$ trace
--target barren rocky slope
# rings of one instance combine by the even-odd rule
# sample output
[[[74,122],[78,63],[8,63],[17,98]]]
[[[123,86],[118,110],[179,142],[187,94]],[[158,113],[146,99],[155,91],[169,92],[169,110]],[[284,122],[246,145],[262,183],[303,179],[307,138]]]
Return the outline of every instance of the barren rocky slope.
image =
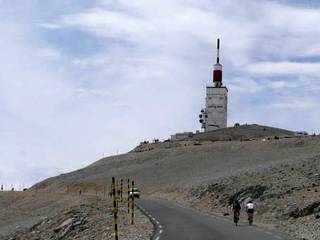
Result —
[[[251,197],[258,205],[258,213],[257,218],[260,222],[280,227],[289,233],[293,238],[313,240],[318,239],[320,235],[319,230],[319,174],[320,136],[295,137],[293,132],[254,125],[224,130],[206,137],[202,135],[178,141],[169,141],[152,143],[143,143],[132,151],[126,154],[104,158],[82,169],[45,180],[33,186],[31,191],[65,193],[69,195],[81,191],[87,194],[91,194],[107,192],[111,177],[134,179],[144,195],[152,195],[158,197],[164,197],[184,203],[209,212],[217,212],[223,214],[230,212],[229,205],[236,196],[244,203]],[[251,134],[246,135],[246,131]]]
[[[58,239],[81,239],[85,240],[90,239],[114,239],[113,230],[113,217],[110,198],[101,196],[90,195],[64,194],[32,192],[0,192],[0,239],[9,240],[35,240]],[[138,211],[136,211],[135,224],[131,226],[131,221],[124,204],[119,204],[120,209],[119,214],[119,238],[126,240],[150,239],[154,228],[148,219]]]
[[[239,197],[243,204],[250,196],[258,203],[259,208],[257,218],[261,222],[275,224],[290,233],[292,237],[311,240],[319,239],[318,216],[318,201],[320,197],[318,191],[319,181],[318,177],[319,171],[320,140],[319,136],[295,137],[292,132],[261,127],[255,125],[251,127],[246,125],[246,130],[240,127],[241,134],[234,128],[230,129],[234,132],[223,132],[229,136],[226,141],[215,141],[213,134],[207,138],[199,138],[143,144],[127,154],[102,159],[87,167],[80,170],[48,179],[34,186],[38,191],[77,192],[81,189],[89,192],[102,191],[105,186],[109,184],[112,176],[134,179],[144,194],[170,198],[210,211],[224,213],[228,211],[229,204],[235,197]],[[258,135],[252,128],[258,128]],[[250,136],[245,135],[246,131],[250,132]]]
[[[184,187],[198,185],[205,182],[209,182],[215,179],[235,175],[250,170],[262,169],[285,162],[308,159],[319,154],[320,150],[319,141],[319,137],[289,138],[275,139],[273,137],[268,140],[264,139],[260,139],[249,141],[208,141],[206,140],[198,142],[190,141],[168,142],[156,144],[149,144],[147,150],[138,152],[134,151],[127,154],[105,158],[100,160],[85,168],[73,172],[48,179],[33,186],[33,189],[48,191],[52,190],[56,191],[65,192],[72,191],[76,192],[85,187],[89,191],[102,190],[106,183],[110,183],[111,176],[134,179],[144,192],[150,193],[168,189],[172,187],[180,186]]]
[[[235,199],[239,199],[243,203],[247,202],[251,198],[258,206],[257,217],[258,221],[275,225],[287,232],[293,237],[300,239],[319,239],[320,235],[320,154],[302,161],[298,161],[285,163],[262,170],[250,171],[243,174],[222,179],[194,188],[188,192],[189,198],[189,203],[195,207],[223,214],[230,213],[230,206]]]

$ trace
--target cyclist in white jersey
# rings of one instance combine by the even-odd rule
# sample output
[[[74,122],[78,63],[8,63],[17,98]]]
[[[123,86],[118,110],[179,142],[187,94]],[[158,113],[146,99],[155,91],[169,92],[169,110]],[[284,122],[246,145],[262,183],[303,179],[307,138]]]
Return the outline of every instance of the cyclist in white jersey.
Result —
[[[253,221],[253,215],[256,207],[254,203],[251,201],[249,201],[246,205],[245,209],[247,213],[248,217],[249,224],[251,225]]]

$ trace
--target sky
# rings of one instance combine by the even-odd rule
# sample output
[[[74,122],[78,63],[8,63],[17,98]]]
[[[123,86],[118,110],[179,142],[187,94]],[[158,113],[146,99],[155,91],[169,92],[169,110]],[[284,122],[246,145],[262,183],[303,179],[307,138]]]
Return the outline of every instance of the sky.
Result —
[[[103,0],[30,0],[26,1],[12,0],[0,0],[0,183],[8,187],[27,187],[43,179],[83,167],[103,157],[127,152],[144,140],[165,139],[178,132],[199,130],[198,114],[204,105],[205,87],[212,84],[211,73],[215,58],[215,46],[217,37],[221,39],[221,62],[224,68],[224,84],[229,88],[228,125],[254,123],[299,131],[320,132],[320,109],[317,105],[320,101],[320,30],[319,26],[320,12],[320,1],[258,0]]]

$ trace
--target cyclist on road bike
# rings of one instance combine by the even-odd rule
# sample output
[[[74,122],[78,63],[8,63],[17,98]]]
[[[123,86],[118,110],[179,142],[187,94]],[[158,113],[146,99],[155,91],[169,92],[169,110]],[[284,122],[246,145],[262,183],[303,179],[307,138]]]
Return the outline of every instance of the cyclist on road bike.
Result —
[[[233,204],[232,211],[233,209],[234,217],[234,221],[237,226],[238,221],[239,221],[241,206],[238,200],[235,200]]]
[[[251,225],[253,221],[253,215],[256,207],[254,203],[250,200],[246,205],[246,208],[245,209],[247,213],[248,217],[249,224]]]

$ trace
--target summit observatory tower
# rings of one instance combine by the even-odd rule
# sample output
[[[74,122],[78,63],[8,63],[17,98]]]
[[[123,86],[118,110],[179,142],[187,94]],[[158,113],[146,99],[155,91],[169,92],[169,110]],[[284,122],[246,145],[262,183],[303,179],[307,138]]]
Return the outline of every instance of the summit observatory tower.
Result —
[[[205,132],[227,127],[227,113],[228,93],[228,89],[223,85],[222,78],[222,66],[220,63],[220,39],[217,39],[217,54],[216,63],[213,67],[213,86],[206,86],[206,101],[205,108],[201,110],[201,114],[199,115],[200,119],[201,126]]]

